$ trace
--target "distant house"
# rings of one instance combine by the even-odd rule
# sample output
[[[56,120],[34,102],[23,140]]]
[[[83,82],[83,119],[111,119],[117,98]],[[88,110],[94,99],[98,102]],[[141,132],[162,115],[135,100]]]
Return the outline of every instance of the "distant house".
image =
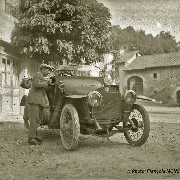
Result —
[[[154,55],[143,56],[139,56],[127,66],[123,69],[124,73],[123,84],[125,89],[131,89],[135,91],[139,95],[144,95],[150,97],[152,97],[159,101],[166,103],[176,104],[180,104],[180,52],[173,52],[175,53],[170,53]]]
[[[115,79],[117,84],[119,84],[120,88],[120,92],[123,93],[124,89],[124,85],[125,71],[124,73],[123,69],[134,61],[137,57],[142,56],[142,53],[139,51],[138,50],[134,51],[128,51],[128,52],[121,49],[120,52],[120,53],[116,61],[115,62],[115,67],[116,75]]]

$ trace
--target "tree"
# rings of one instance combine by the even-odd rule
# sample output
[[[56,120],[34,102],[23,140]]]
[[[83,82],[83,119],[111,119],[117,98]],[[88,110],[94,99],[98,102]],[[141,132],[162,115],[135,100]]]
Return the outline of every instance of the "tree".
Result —
[[[110,20],[111,16],[109,10],[101,3],[99,3],[95,0],[25,0],[21,0],[19,22],[15,24],[15,28],[12,34],[12,42],[20,47],[21,53],[25,54],[28,58],[43,59],[46,61],[52,60],[62,62],[63,59],[70,63],[81,63],[82,59],[88,64],[96,60],[109,50],[108,37],[111,25]]]
[[[156,37],[161,43],[161,45],[163,49],[164,52],[166,53],[174,51],[178,51],[178,44],[175,39],[176,38],[172,36],[169,31],[167,32],[161,31]]]
[[[110,37],[111,46],[111,50],[119,51],[119,49],[125,46],[126,46],[129,51],[135,50],[139,50],[141,52],[145,55],[158,54],[163,53],[174,52],[178,51],[179,48],[177,47],[179,46],[175,39],[170,33],[171,32],[165,32],[163,31],[159,33],[156,37],[153,37],[152,34],[146,34],[145,31],[141,30],[135,31],[133,27],[130,26],[125,28],[126,29],[122,29],[118,26],[113,26],[112,29]]]

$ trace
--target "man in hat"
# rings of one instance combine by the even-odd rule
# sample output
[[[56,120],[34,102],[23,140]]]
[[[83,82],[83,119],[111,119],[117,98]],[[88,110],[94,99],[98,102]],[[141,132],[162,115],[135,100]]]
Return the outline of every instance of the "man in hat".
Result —
[[[24,106],[24,112],[23,116],[24,122],[24,127],[26,130],[27,133],[29,128],[29,123],[28,108],[28,103],[26,103],[27,97],[29,90],[31,87],[31,82],[32,78],[30,77],[25,77],[27,78],[23,78],[21,83],[20,86],[25,89],[25,94],[27,94],[23,96],[20,103],[20,106]]]
[[[45,108],[49,106],[49,103],[47,95],[45,91],[45,87],[47,87],[51,80],[44,77],[47,77],[49,73],[53,70],[53,67],[49,65],[45,64],[41,64],[40,67],[40,72],[37,72],[33,78],[32,81],[31,89],[30,90],[27,98],[28,108],[28,114],[30,123],[28,135],[28,143],[32,145],[40,145],[42,142],[42,140],[37,137],[37,130],[38,126],[40,123],[40,112],[42,108]]]
[[[23,117],[24,123],[24,127],[27,133],[29,128],[29,123],[28,108],[28,103],[26,103],[27,95],[24,95],[21,100],[20,105],[20,106],[24,106],[24,112]]]

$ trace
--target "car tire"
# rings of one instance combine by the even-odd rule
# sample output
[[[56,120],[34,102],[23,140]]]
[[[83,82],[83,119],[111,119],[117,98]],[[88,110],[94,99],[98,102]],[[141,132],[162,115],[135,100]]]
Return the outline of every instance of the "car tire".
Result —
[[[63,147],[67,150],[71,150],[75,149],[78,144],[79,140],[80,132],[80,126],[78,113],[75,107],[71,104],[65,104],[65,105],[62,110],[60,118],[60,135]]]
[[[141,137],[137,140],[135,140],[131,137],[131,133],[138,136],[139,130],[142,128],[137,128],[137,129],[138,130],[133,132],[133,129],[132,129],[125,131],[124,135],[128,143],[134,146],[140,146],[144,144],[147,140],[149,136],[150,130],[150,123],[149,116],[146,110],[143,106],[136,104],[134,104],[132,108],[132,114],[135,110],[136,111],[136,115],[138,111],[141,116],[142,120],[141,124],[142,123],[143,123],[142,125],[143,129],[142,129],[142,133]],[[123,123],[124,127],[127,127],[127,123],[123,122],[125,123]]]

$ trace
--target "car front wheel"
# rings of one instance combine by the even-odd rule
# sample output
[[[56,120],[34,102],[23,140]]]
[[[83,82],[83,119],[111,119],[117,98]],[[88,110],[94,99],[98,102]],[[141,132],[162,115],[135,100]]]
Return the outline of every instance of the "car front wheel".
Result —
[[[61,139],[63,146],[66,150],[72,150],[78,145],[80,132],[80,128],[79,117],[76,108],[71,104],[66,104],[63,108],[61,113],[60,120],[60,133]]]
[[[140,146],[144,144],[147,140],[149,136],[150,130],[150,122],[148,114],[146,110],[143,106],[136,104],[134,104],[132,108],[131,114],[130,114],[129,118],[133,123],[135,126],[135,128],[132,128],[126,131],[125,131],[124,135],[126,139],[128,142],[129,143],[135,146]],[[131,125],[127,123],[129,122],[124,122],[124,127],[128,127]]]

